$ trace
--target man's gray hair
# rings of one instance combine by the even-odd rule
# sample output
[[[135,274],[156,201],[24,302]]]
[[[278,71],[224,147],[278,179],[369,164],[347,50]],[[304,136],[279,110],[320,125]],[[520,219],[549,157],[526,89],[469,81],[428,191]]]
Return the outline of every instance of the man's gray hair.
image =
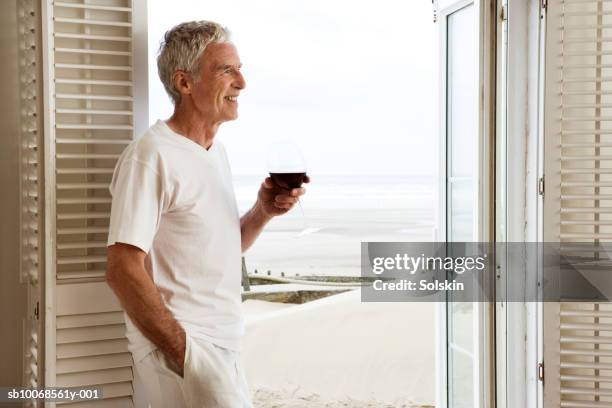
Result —
[[[159,76],[168,94],[175,104],[179,102],[181,95],[174,87],[173,76],[178,69],[189,73],[193,76],[194,80],[198,80],[199,60],[207,45],[211,43],[221,43],[230,41],[230,33],[228,29],[214,22],[208,21],[192,21],[179,24],[165,33],[164,39],[160,45],[157,62]]]

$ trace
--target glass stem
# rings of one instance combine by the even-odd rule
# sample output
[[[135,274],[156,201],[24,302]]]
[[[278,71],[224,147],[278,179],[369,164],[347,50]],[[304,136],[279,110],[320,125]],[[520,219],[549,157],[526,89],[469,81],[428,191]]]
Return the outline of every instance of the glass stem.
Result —
[[[307,230],[308,228],[308,224],[306,216],[300,199],[298,197],[298,203],[300,210],[302,218],[303,224],[303,230]]]

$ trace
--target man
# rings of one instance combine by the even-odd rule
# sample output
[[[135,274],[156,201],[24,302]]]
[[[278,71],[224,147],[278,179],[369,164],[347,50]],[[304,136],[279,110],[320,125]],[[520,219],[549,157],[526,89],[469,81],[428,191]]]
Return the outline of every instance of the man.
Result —
[[[241,312],[241,254],[250,247],[269,220],[290,210],[305,189],[282,190],[268,178],[262,183],[255,205],[239,218],[227,159],[223,146],[214,138],[222,122],[237,119],[238,98],[245,85],[239,57],[226,29],[213,22],[195,21],[178,25],[166,33],[158,57],[159,76],[176,107],[170,120],[157,122],[139,139],[130,144],[119,159],[110,187],[113,198],[109,236],[107,280],[126,312],[127,335],[137,371],[146,389],[152,408],[182,407],[231,408],[251,407],[249,392],[239,360],[239,341],[243,331]]]

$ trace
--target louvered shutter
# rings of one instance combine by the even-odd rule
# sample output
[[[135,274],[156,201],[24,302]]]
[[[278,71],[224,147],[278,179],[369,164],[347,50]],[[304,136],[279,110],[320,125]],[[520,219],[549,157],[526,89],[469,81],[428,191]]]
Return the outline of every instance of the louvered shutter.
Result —
[[[545,147],[545,166],[546,188],[544,202],[544,232],[546,241],[595,243],[612,241],[612,2],[605,0],[555,0],[548,3],[546,24]],[[612,407],[612,306],[608,303],[578,303],[563,302],[544,304],[544,354],[545,372],[544,395],[545,407],[572,407],[579,408]]]
[[[40,95],[42,88],[39,80],[39,72],[41,63],[40,44],[40,6],[33,0],[21,1],[18,10],[18,22],[20,89],[20,139],[21,145],[20,154],[21,204],[20,223],[21,227],[20,242],[21,259],[20,268],[21,282],[28,284],[28,317],[24,323],[24,386],[37,387],[42,384],[40,364],[41,349],[39,339],[42,331],[39,318],[41,261],[43,252],[42,195],[43,178],[41,153],[42,140],[41,133],[41,100]],[[33,406],[35,401],[30,401],[26,406]]]
[[[119,303],[104,281],[106,265],[106,247],[111,199],[108,188],[116,162],[125,146],[134,138],[135,110],[146,111],[147,97],[135,101],[135,33],[144,31],[134,25],[134,18],[146,22],[146,7],[135,8],[147,3],[137,0],[66,0],[43,2],[43,35],[45,90],[45,222],[46,241],[45,258],[46,277],[45,286],[45,385],[72,387],[97,386],[103,389],[104,401],[70,404],[79,407],[132,407],[134,390],[131,354],[127,350],[124,321]],[[138,118],[146,126],[146,116]],[[143,44],[146,50],[146,30]],[[146,88],[146,70],[143,75]]]
[[[56,348],[55,385],[63,387],[81,387],[94,385],[102,387],[107,407],[133,407],[132,399],[133,391],[132,355],[127,351],[127,343],[123,315],[120,306],[108,286],[103,282],[85,283],[59,283],[56,292]],[[105,406],[98,402],[95,405],[89,401],[78,406]]]

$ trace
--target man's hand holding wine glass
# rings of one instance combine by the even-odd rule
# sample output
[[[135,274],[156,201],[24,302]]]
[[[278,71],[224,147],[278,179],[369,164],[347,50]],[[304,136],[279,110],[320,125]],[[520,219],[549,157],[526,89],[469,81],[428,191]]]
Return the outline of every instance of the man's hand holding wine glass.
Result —
[[[301,187],[288,189],[280,186],[273,181],[271,177],[267,177],[261,185],[258,194],[257,204],[265,215],[271,218],[275,216],[287,213],[299,201],[299,197],[305,194],[305,188]],[[309,177],[305,175],[302,182],[307,183],[310,181]]]

